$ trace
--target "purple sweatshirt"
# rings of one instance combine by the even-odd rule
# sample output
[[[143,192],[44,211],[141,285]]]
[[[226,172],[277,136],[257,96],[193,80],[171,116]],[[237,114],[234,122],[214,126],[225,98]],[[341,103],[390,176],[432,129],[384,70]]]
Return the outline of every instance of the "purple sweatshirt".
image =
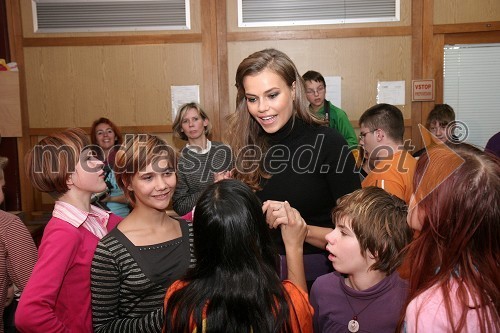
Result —
[[[318,277],[312,287],[310,295],[310,301],[314,309],[314,316],[313,320],[315,332],[329,333],[336,332],[348,332],[348,324],[356,314],[359,325],[359,332],[394,333],[408,292],[407,282],[399,277],[397,271],[391,274],[374,286],[363,291],[354,290],[345,284],[344,278],[339,272],[334,272]]]

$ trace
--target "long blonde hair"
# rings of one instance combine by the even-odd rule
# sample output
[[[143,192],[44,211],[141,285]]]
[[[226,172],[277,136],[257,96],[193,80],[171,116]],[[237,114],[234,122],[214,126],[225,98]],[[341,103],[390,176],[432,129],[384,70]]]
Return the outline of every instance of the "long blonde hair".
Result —
[[[292,60],[284,53],[275,49],[265,49],[254,53],[243,60],[238,67],[235,80],[237,89],[236,110],[228,117],[229,127],[227,138],[235,157],[236,166],[234,174],[235,178],[242,180],[254,190],[258,190],[261,179],[271,177],[263,169],[262,161],[269,147],[267,136],[255,119],[249,114],[243,82],[245,77],[255,75],[267,69],[273,72],[282,78],[290,88],[295,84],[295,97],[293,101],[293,116],[298,118],[309,124],[322,124],[321,120],[310,113],[308,108],[309,104],[305,92],[304,82]],[[251,161],[243,160],[243,151],[248,148],[257,150],[257,157]]]

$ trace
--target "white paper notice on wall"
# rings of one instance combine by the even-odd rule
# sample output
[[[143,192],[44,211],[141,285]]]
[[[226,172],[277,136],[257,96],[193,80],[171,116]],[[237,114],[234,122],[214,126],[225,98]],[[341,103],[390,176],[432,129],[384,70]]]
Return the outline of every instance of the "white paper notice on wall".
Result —
[[[377,103],[385,103],[395,105],[405,105],[405,80],[402,81],[379,81],[377,85]]]
[[[171,86],[171,91],[172,113],[172,122],[174,121],[175,117],[180,106],[184,105],[182,104],[193,102],[200,103],[199,85],[188,85],[186,86]]]
[[[324,77],[326,84],[326,94],[325,98],[329,101],[334,105],[340,108],[341,108],[341,77],[339,76],[326,76]]]

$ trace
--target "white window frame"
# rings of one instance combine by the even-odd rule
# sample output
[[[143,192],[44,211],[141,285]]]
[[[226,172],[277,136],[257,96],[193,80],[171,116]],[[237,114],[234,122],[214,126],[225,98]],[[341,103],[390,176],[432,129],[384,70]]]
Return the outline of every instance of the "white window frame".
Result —
[[[166,30],[191,30],[190,9],[190,0],[184,0],[185,6],[185,25],[162,25],[140,26],[133,26],[99,27],[100,26],[90,27],[75,27],[53,28],[40,28],[38,23],[37,14],[37,3],[93,3],[91,2],[100,3],[105,2],[102,0],[31,0],[32,4],[33,21],[34,31],[36,33],[55,33],[78,32],[100,32],[123,31],[150,31],[157,30],[161,31]],[[156,1],[160,2],[166,0],[104,0],[108,3],[119,2],[133,2],[138,3],[146,1]]]
[[[238,0],[238,27],[260,27],[283,26],[293,26],[316,25],[341,24],[352,23],[388,22],[393,22],[400,21],[400,0],[394,0],[395,4],[395,11],[394,16],[388,16],[365,18],[354,18],[332,19],[320,19],[288,20],[283,21],[279,20],[271,20],[259,22],[244,22],[243,15],[243,1],[247,0]],[[289,0],[290,2],[301,3],[304,8],[308,6],[313,6],[313,0]],[[273,0],[268,0],[269,3],[273,3]],[[370,0],[365,1],[370,2]]]

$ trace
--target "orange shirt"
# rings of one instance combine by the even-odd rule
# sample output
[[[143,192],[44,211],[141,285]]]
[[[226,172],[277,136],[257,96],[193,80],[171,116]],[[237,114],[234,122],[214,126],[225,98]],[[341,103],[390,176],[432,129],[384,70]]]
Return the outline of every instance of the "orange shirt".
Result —
[[[398,151],[386,160],[382,160],[377,163],[375,168],[369,173],[362,183],[363,188],[370,186],[376,186],[383,189],[392,194],[402,199],[408,204],[413,193],[413,178],[416,167],[417,160],[406,151]]]
[[[308,333],[313,331],[312,319],[314,311],[308,300],[308,294],[288,280],[282,281],[282,283],[290,299],[290,321],[293,333]],[[168,301],[172,294],[186,285],[184,281],[177,280],[171,285],[167,291],[164,302],[165,308]],[[197,332],[193,321],[191,327],[193,333]]]

